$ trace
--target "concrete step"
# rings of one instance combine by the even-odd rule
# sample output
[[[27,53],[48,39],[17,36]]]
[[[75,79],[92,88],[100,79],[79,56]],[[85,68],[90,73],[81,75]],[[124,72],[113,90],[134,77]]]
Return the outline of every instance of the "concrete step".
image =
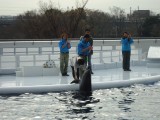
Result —
[[[150,68],[160,68],[160,63],[147,63],[147,67]]]

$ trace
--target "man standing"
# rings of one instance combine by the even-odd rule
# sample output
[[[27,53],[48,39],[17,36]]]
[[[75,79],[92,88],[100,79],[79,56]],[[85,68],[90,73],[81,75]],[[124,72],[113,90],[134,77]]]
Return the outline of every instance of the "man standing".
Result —
[[[60,53],[60,69],[62,76],[69,76],[67,73],[68,66],[69,54],[69,50],[71,47],[71,45],[69,41],[68,40],[68,35],[65,33],[63,33],[61,37],[61,39],[59,43]]]
[[[91,57],[93,54],[93,49],[89,51],[88,58],[88,62],[87,60],[89,68],[91,72],[92,75],[93,73],[92,68]],[[85,32],[86,35],[87,33],[90,37],[88,42],[89,42],[92,47],[93,47],[93,39],[91,35],[90,29],[86,29]],[[83,36],[82,37],[81,35],[80,40],[82,40]]]
[[[92,49],[92,47],[89,42],[90,37],[91,36],[87,34],[84,36],[83,37],[79,42],[78,45],[78,55],[83,58],[85,63],[84,63],[87,68],[88,57],[89,53]],[[79,70],[80,80],[85,70],[83,69],[79,69]]]
[[[131,37],[131,36],[128,32],[124,32],[123,35],[122,40],[121,38],[122,48],[123,62],[123,70],[126,71],[131,71],[130,66],[130,62],[131,48],[131,43],[132,45],[134,41],[133,40]]]

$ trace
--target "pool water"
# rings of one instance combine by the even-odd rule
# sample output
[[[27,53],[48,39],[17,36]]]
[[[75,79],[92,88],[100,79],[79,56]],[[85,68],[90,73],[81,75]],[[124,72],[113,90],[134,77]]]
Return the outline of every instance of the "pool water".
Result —
[[[27,93],[16,96],[15,95],[5,96],[0,96],[0,120],[160,120],[160,110],[159,112],[160,105],[160,82],[153,85],[135,85],[130,87],[124,88],[117,88],[93,91],[93,93],[89,100],[83,100],[78,98],[78,93],[74,92],[49,93],[45,94],[31,94]]]

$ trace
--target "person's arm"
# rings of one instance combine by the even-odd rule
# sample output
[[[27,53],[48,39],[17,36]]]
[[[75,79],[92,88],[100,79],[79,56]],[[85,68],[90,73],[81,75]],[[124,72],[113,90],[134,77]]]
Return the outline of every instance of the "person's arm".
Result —
[[[129,43],[132,44],[134,43],[133,39],[131,37]]]
[[[90,51],[94,48],[90,45],[89,41],[87,44],[87,48],[83,49],[83,52]]]
[[[62,41],[59,42],[59,47],[60,49],[64,48],[67,44],[68,43],[65,43]]]
[[[61,40],[59,43],[59,48],[61,52],[63,48],[62,49],[63,44]]]
[[[87,51],[92,50],[92,46],[88,46],[87,48],[82,49],[82,52],[86,52]]]
[[[128,36],[128,42],[131,44],[135,42],[133,40],[130,33]]]
[[[65,42],[62,46],[62,48],[66,47],[67,46],[67,42]]]

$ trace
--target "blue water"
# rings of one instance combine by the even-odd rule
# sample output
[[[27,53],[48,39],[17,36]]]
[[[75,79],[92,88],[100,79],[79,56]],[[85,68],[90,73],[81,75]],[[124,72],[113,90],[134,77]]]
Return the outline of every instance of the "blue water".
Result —
[[[86,100],[82,100],[79,98],[77,98],[77,93],[73,92],[54,93],[40,94],[24,94],[17,96],[0,96],[0,120],[160,120],[160,110],[159,112],[160,104],[160,83],[155,84],[147,86],[143,85],[137,85],[126,88],[122,88],[118,89],[116,88],[111,89],[101,90],[94,91],[92,96]]]

